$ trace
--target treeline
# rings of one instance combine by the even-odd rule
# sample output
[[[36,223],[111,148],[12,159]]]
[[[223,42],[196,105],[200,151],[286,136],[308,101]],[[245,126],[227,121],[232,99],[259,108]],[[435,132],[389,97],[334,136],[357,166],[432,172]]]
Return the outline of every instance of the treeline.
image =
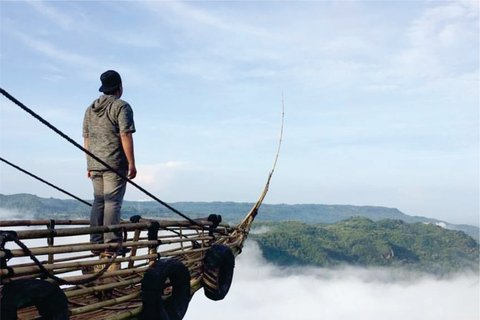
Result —
[[[422,222],[427,223],[439,223],[439,220],[407,215],[394,208],[370,206],[335,205],[309,204],[297,204],[293,205],[281,204],[263,204],[255,221],[298,221],[310,224],[320,223],[329,224],[337,222],[353,217],[363,216],[373,221],[389,219],[400,220],[410,223]],[[84,219],[88,218],[90,210],[89,206],[77,200],[63,200],[51,198],[41,198],[30,194],[0,195],[0,207],[17,213],[15,217],[0,217],[4,219]],[[241,221],[254,203],[216,202],[178,202],[169,204],[191,218],[205,217],[211,214],[220,214],[226,222],[233,223]],[[168,218],[178,218],[175,214],[157,202],[151,201],[125,201],[122,208],[122,219],[127,220],[134,215],[157,219]],[[446,223],[447,228],[463,231],[479,241],[479,227],[464,225],[455,225]]]
[[[369,219],[361,217],[356,217],[332,224],[309,225],[299,222],[263,223],[257,223],[252,233],[249,237],[259,244],[266,259],[280,265],[310,265],[324,267],[330,267],[346,265],[355,265],[365,267],[392,267],[405,268],[440,275],[444,275],[456,272],[471,271],[478,273],[479,269],[479,246],[476,240],[460,231],[448,230],[436,225],[421,223],[410,224],[400,220],[394,220],[388,219],[375,222]],[[257,234],[254,230],[260,230],[266,227],[268,231]]]
[[[446,274],[459,271],[469,270],[478,272],[479,264],[478,228],[473,226],[459,226],[447,225],[448,228],[458,228],[464,231],[449,230],[436,225],[439,220],[407,216],[396,209],[380,207],[337,205],[273,205],[263,204],[253,228],[267,227],[269,232],[259,234],[253,233],[249,236],[260,244],[265,258],[280,265],[312,265],[326,267],[345,265],[399,267],[425,271],[436,274]],[[0,219],[88,219],[90,207],[76,200],[62,200],[51,198],[42,198],[28,194],[0,195],[0,207],[4,211]],[[251,208],[252,203],[214,202],[178,202],[171,205],[192,218],[205,217],[211,214],[222,214],[224,222],[233,223],[240,221]],[[122,210],[122,218],[127,220],[134,215],[159,219],[176,217],[171,211],[155,202],[135,202],[125,201]],[[14,216],[4,216],[10,212],[14,212]]]

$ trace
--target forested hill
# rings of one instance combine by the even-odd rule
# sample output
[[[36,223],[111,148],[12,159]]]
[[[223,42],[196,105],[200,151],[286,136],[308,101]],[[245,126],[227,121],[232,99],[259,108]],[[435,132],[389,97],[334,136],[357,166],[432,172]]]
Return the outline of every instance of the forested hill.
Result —
[[[479,273],[479,245],[474,239],[463,232],[450,230],[432,224],[416,223],[411,224],[398,220],[383,220],[375,222],[366,218],[356,217],[332,224],[310,225],[298,222],[279,222],[257,223],[251,233],[250,238],[257,241],[261,248],[264,257],[269,261],[282,265],[310,265],[324,267],[329,267],[347,265],[355,265],[365,267],[395,267],[444,276],[452,273],[468,271]]]
[[[397,209],[391,208],[370,206],[334,205],[308,204],[298,204],[294,205],[280,204],[273,205],[263,204],[260,209],[257,221],[298,221],[306,223],[317,223],[330,224],[353,217],[364,217],[374,221],[389,219],[400,220],[410,223],[420,222],[425,223],[444,223],[446,228],[463,231],[479,241],[479,227],[464,225],[455,225],[429,218],[406,215]],[[42,219],[61,218],[76,219],[88,217],[90,208],[86,205],[76,200],[63,200],[51,198],[41,198],[30,194],[0,195],[0,208],[6,209],[18,214],[15,218],[31,219]],[[225,222],[239,222],[251,208],[254,203],[212,202],[179,202],[170,204],[176,209],[193,218],[204,217],[210,214],[221,214]],[[122,218],[127,220],[130,216],[137,215],[153,218],[178,218],[175,214],[155,201],[135,202],[125,201],[122,210]],[[2,216],[2,220],[10,218]]]
[[[402,267],[443,275],[456,271],[471,270],[478,272],[479,257],[478,228],[473,226],[456,226],[428,218],[408,216],[396,209],[382,207],[339,205],[315,205],[311,204],[297,205],[273,205],[263,204],[260,210],[250,238],[258,242],[266,259],[281,264],[328,266],[348,265]],[[89,215],[90,207],[76,200],[62,200],[50,198],[42,198],[28,194],[0,195],[0,207],[1,219],[86,219]],[[192,218],[205,217],[213,213],[222,215],[225,222],[239,222],[254,204],[250,203],[216,202],[178,202],[170,205]],[[134,202],[126,201],[123,206],[122,215],[125,220],[134,215],[140,215],[147,218],[179,218],[156,202]],[[254,232],[265,228],[269,231],[262,233]]]

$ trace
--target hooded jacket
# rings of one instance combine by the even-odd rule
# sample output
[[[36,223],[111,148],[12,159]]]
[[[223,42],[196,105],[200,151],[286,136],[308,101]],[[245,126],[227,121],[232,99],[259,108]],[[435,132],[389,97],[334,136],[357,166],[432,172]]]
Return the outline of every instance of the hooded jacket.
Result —
[[[132,107],[129,104],[113,95],[102,95],[90,105],[86,111],[83,124],[83,137],[88,138],[89,146],[89,151],[99,158],[104,161],[115,170],[128,170],[128,162],[121,143],[121,133],[135,132]],[[87,170],[108,170],[109,168],[103,165],[89,156],[87,158]]]

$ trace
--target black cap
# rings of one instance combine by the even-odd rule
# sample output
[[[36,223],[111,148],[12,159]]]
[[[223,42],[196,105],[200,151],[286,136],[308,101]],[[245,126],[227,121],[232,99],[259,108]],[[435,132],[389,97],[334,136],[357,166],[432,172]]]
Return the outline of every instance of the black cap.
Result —
[[[102,85],[99,89],[100,92],[109,92],[114,90],[118,88],[122,83],[119,73],[113,70],[108,70],[101,75],[100,78]]]

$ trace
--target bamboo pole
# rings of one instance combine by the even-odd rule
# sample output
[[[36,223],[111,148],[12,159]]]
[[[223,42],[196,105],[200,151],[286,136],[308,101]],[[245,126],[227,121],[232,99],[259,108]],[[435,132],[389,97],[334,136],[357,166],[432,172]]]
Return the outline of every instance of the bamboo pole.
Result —
[[[97,255],[93,254],[87,254],[89,255],[85,255],[75,256],[75,260],[82,260],[94,257],[97,257]],[[13,264],[10,266],[19,267],[28,267],[36,265],[34,262],[31,262],[27,263],[17,264]],[[53,264],[68,261],[72,261],[72,257],[66,257],[68,258],[55,259],[53,263]],[[47,264],[47,261],[43,260],[44,261],[39,261],[43,264]],[[15,256],[12,258],[20,258]],[[0,257],[2,252],[3,251],[0,251]]]
[[[184,262],[184,264],[188,266],[188,265],[203,261],[203,257],[202,255],[198,255],[198,257],[189,259]]]
[[[68,253],[79,252],[97,249],[99,250],[106,249],[115,249],[121,247],[130,247],[136,244],[134,242],[124,242],[121,246],[117,243],[113,244],[77,244],[63,245],[52,247],[43,247],[29,248],[32,254],[37,255],[44,255],[52,253],[58,254],[61,253]],[[159,243],[155,239],[150,241],[145,241],[141,243],[137,243],[136,246],[139,247],[146,247],[150,245],[155,245]],[[25,256],[24,250],[20,249],[15,249],[11,251],[14,257],[18,257]]]
[[[212,238],[208,236],[197,236],[199,237],[181,238],[171,238],[171,240],[161,240],[161,244],[171,244],[187,242],[200,241],[206,240],[210,240]]]
[[[140,296],[142,292],[136,292],[131,294],[101,302],[87,306],[71,309],[70,310],[71,315],[76,315],[97,310],[105,307],[125,302],[129,300],[134,299]],[[137,315],[141,313],[142,307],[140,307],[125,313],[118,314],[108,318],[109,319],[126,319],[133,315]],[[190,280],[192,291],[191,289],[191,294],[192,294],[202,287],[202,281],[201,277]],[[112,288],[112,285],[98,286],[103,290]],[[92,287],[88,293],[95,292]]]
[[[178,250],[172,251],[167,254],[161,254],[162,257],[174,257],[191,254],[191,253],[195,253],[207,251],[210,248],[208,247],[203,247],[205,248],[201,248],[188,250],[188,253]]]
[[[31,253],[35,255],[43,255],[52,254],[67,253],[80,252],[85,251],[92,250],[115,249],[121,247],[146,247],[154,245],[158,245],[158,240],[148,240],[139,242],[131,241],[124,242],[120,245],[116,243],[104,244],[92,244],[88,243],[78,244],[61,245],[50,247],[40,247],[30,248]],[[207,236],[201,237],[192,237],[187,239],[189,240],[174,238],[160,241],[163,246],[164,245],[180,243],[184,241],[192,242],[197,241],[209,240],[212,238]],[[26,256],[25,252],[21,249],[14,249],[10,251],[14,257],[21,257]]]
[[[137,275],[141,275],[144,273],[148,270],[148,267],[137,267],[139,268],[127,269],[123,269],[115,271],[108,271],[103,274],[99,279],[102,279],[117,276]],[[85,274],[87,275],[72,276],[63,278],[66,282],[70,282],[75,281],[87,279],[93,276],[91,275],[93,274]],[[55,283],[55,281],[50,279],[46,280],[53,283]]]
[[[110,283],[91,287],[74,290],[69,291],[64,293],[69,298],[99,292],[106,290],[112,289],[129,286],[130,285],[134,285],[140,283],[143,278],[144,277],[138,277],[133,279],[128,280],[124,280],[120,282]]]
[[[82,307],[70,309],[71,316],[72,315],[82,314],[84,313],[100,309],[100,308],[113,305],[122,303],[132,299],[138,298],[141,294],[141,292],[140,291],[127,295],[125,295],[121,297],[108,300],[97,303]]]
[[[50,224],[51,220],[3,220],[1,221],[0,222],[0,227],[8,227],[27,226],[31,226],[46,225]],[[90,225],[90,221],[88,220],[55,220],[55,224],[58,225]]]
[[[50,232],[55,229],[55,224],[56,226],[55,220],[51,220],[49,224],[47,224],[47,228]],[[49,247],[53,247],[54,245],[54,241],[55,239],[53,235],[47,238],[47,243]],[[54,259],[54,254],[49,254],[48,257],[48,263],[53,263]]]
[[[62,228],[51,230],[34,230],[16,231],[19,239],[28,239],[45,238],[51,236],[60,237],[80,235],[86,235],[94,233],[103,233],[115,231],[122,230],[132,231],[138,229],[146,229],[152,224],[147,222],[146,223],[128,224],[123,224],[108,226],[91,227],[75,228]]]
[[[141,234],[141,230],[135,230],[134,236],[133,239],[132,239],[134,243],[139,243],[139,239]],[[137,246],[135,245],[132,247],[131,256],[136,256],[137,252]],[[132,268],[134,263],[134,261],[130,261],[128,267],[128,268]]]
[[[108,317],[104,320],[121,320],[128,319],[136,317],[140,315],[143,309],[143,307],[139,307],[132,310],[126,312],[120,313],[118,313],[110,317]]]
[[[126,223],[109,226],[75,228],[64,228],[49,230],[28,230],[16,231],[17,235],[19,239],[28,239],[45,238],[50,236],[61,237],[77,235],[83,235],[95,233],[103,233],[121,230],[132,231],[139,229],[146,230],[150,227],[153,221],[148,221],[150,222]],[[197,225],[192,225],[189,221],[181,220],[160,220],[158,221],[160,228],[165,229],[169,227],[188,227],[192,229],[202,228],[210,226],[212,222],[206,221],[199,221]],[[12,226],[21,226],[22,224],[17,225],[9,225]],[[28,224],[23,224],[24,226],[28,226]]]
[[[190,281],[190,285],[191,291],[190,289],[190,294],[192,297],[194,293],[203,287],[202,278],[203,277],[199,277],[195,279],[193,279]]]
[[[62,263],[44,264],[43,267],[48,270],[55,270],[68,269],[79,270],[79,268],[98,265],[106,264],[108,261],[108,259],[97,259],[99,260],[79,261],[76,262]],[[40,268],[35,264],[32,266],[28,266],[22,267],[12,266],[13,272],[15,276],[20,276],[40,272]],[[158,254],[148,254],[144,255],[131,257],[124,257],[126,258],[119,257],[114,260],[114,263],[129,262],[134,262],[139,260],[155,258],[158,257]],[[5,269],[0,269],[0,275],[4,276],[8,274],[8,271]]]
[[[160,235],[156,238],[163,241],[163,239],[174,239],[178,238],[178,235],[176,234],[170,234],[166,235]],[[191,232],[193,233],[186,234],[184,233],[182,237],[183,237],[183,241],[190,241],[191,237],[199,236],[197,232]],[[148,239],[148,237],[140,237],[139,236],[138,241],[143,241]],[[193,231],[195,230],[190,230]]]

